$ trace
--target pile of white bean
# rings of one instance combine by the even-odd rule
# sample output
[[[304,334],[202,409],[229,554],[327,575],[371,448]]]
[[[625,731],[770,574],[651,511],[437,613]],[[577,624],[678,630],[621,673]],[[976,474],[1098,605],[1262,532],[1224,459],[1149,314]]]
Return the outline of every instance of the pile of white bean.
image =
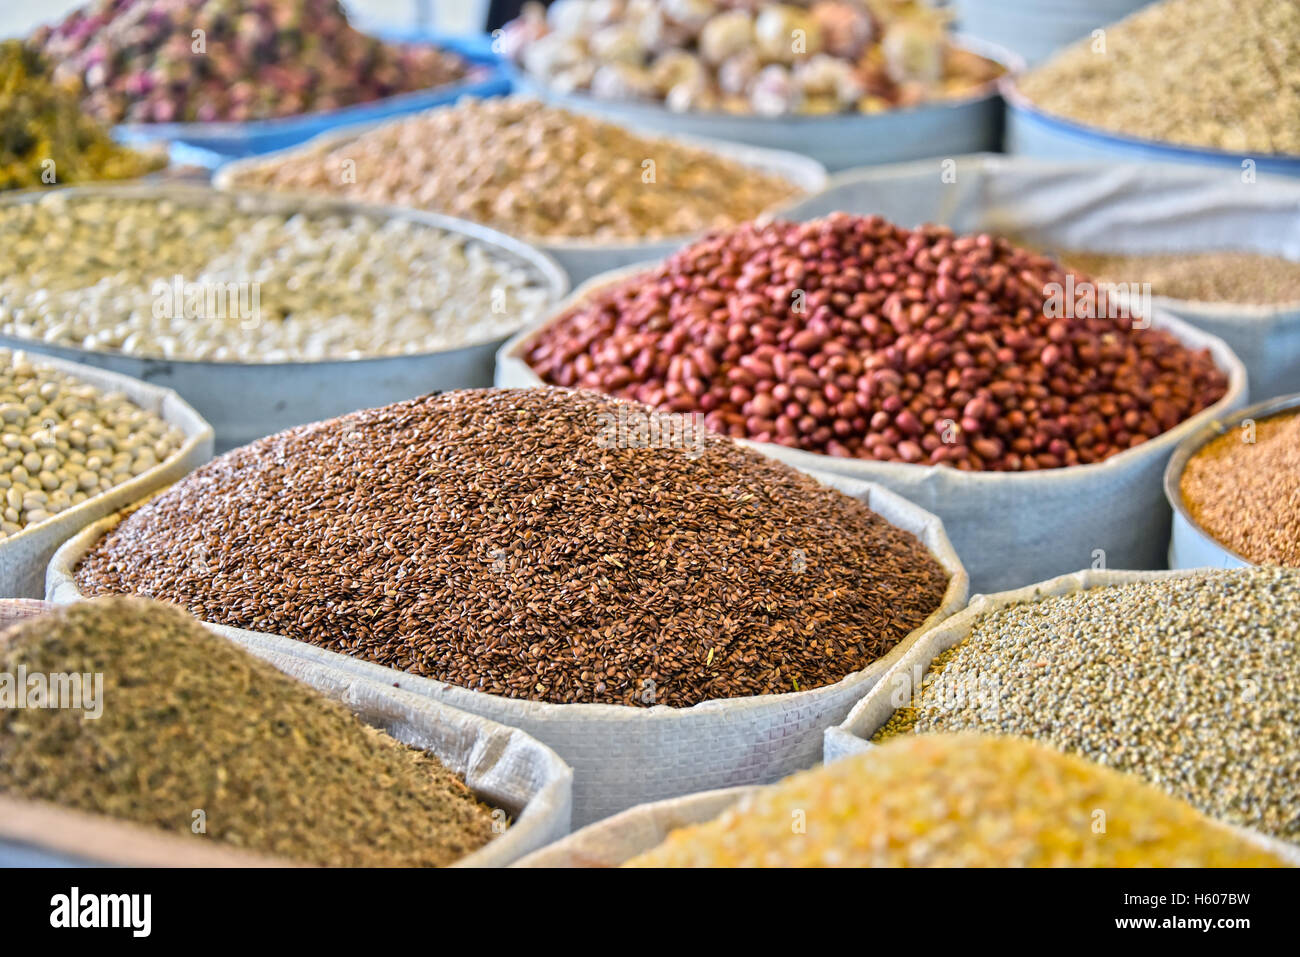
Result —
[[[53,193],[36,202],[0,207],[0,247],[7,255],[0,267],[0,332],[25,339],[142,357],[243,362],[309,361],[436,352],[500,338],[539,318],[550,303],[550,288],[529,268],[503,260],[481,243],[407,220],[330,213],[290,215],[252,211],[237,199],[214,194],[204,203],[124,197],[70,197]],[[197,308],[186,308],[194,290],[207,297]]]
[[[26,353],[0,349],[0,502],[3,506],[0,541],[163,463],[179,450],[184,440],[182,432],[153,413],[138,407],[121,392],[104,392],[51,367],[29,359]]]

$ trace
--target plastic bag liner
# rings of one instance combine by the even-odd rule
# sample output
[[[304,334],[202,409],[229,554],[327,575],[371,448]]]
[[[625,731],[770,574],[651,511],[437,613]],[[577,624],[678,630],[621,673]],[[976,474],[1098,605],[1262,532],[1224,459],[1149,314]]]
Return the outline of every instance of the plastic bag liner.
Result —
[[[0,597],[35,598],[43,597],[45,570],[58,547],[72,535],[96,521],[176,481],[213,457],[214,429],[174,391],[119,374],[29,351],[26,355],[34,364],[48,366],[104,391],[122,392],[134,403],[182,430],[183,444],[167,460],[118,485],[0,541]]]
[[[704,231],[687,236],[640,240],[596,239],[519,236],[520,241],[542,251],[560,264],[572,282],[578,283],[616,268],[662,258],[704,235]],[[694,147],[789,181],[811,197],[826,189],[828,179],[826,168],[816,160],[788,151],[755,147],[705,137],[666,135],[663,131],[626,126],[633,134],[655,139],[669,139],[681,145]],[[226,192],[249,193],[259,188],[238,185],[239,177],[264,165],[330,151],[384,124],[373,123],[326,133],[296,147],[227,164],[213,177],[213,186]],[[784,216],[800,199],[773,206],[768,215]],[[403,117],[386,122],[402,122]]]
[[[502,96],[510,91],[512,81],[493,58],[485,58],[474,45],[458,43],[454,38],[442,38],[434,44],[445,50],[458,53],[469,62],[475,73],[459,81],[425,90],[414,91],[337,109],[300,114],[281,118],[239,122],[145,123],[119,124],[111,130],[116,141],[129,145],[147,144],[161,141],[182,143],[228,159],[256,155],[286,148],[305,141],[321,133],[347,125],[372,122],[453,102],[462,96]]]
[[[824,736],[824,759],[827,763],[877,747],[869,740],[889,719],[898,707],[909,702],[937,656],[965,639],[980,616],[1010,605],[1031,602],[1093,588],[1195,576],[1205,573],[1205,569],[1174,571],[1079,571],[1022,588],[995,594],[975,596],[965,610],[934,627],[912,644],[883,677],[851,711],[843,723],[827,729]],[[1233,827],[1264,842],[1272,849],[1282,848],[1291,862],[1300,863],[1300,847],[1248,830]]]
[[[344,704],[368,724],[380,728],[403,743],[426,750],[460,775],[483,802],[506,811],[513,823],[483,847],[451,865],[461,867],[500,867],[569,833],[573,772],[552,750],[522,732],[411,693],[264,648],[248,648],[284,672]],[[127,822],[44,803],[14,799],[0,794],[0,865],[102,864],[140,866],[296,866],[296,862],[272,858],[215,842],[197,841]],[[0,602],[0,627],[45,612],[49,604],[26,602]]]
[[[1161,436],[1097,464],[1030,472],[965,472],[949,467],[838,458],[767,443],[743,442],[756,450],[802,470],[843,475],[884,486],[939,516],[971,579],[973,591],[990,592],[1020,585],[1087,564],[1142,568],[1164,568],[1172,514],[1163,490],[1163,470],[1178,442],[1218,416],[1245,405],[1246,376],[1239,360],[1221,340],[1157,311],[1151,325],[1166,328],[1191,348],[1209,348],[1216,364],[1230,376],[1225,398]],[[509,339],[497,354],[496,387],[530,387],[544,384],[523,358],[540,331],[597,290],[634,275],[645,266],[616,271],[589,281],[564,300],[545,321]]]
[[[1126,135],[1083,124],[1071,119],[1042,111],[1020,92],[1013,79],[1004,77],[998,86],[1006,105],[1005,150],[1011,154],[1057,160],[1083,158],[1110,163],[1123,162],[1181,163],[1212,167],[1239,177],[1244,172],[1300,177],[1300,155],[1237,152],[1194,147]]]
[[[835,177],[825,192],[791,207],[787,214],[802,221],[838,210],[877,214],[908,227],[927,222],[945,223],[960,232],[991,231],[1027,240],[1049,250],[1083,249],[1124,254],[1196,252],[1233,248],[1300,261],[1300,182],[1265,175],[1252,184],[1220,171],[1151,163],[1057,162],[1026,157],[983,154],[946,161],[928,161],[854,172]],[[1153,295],[1152,305],[1224,340],[1246,366],[1251,395],[1259,400],[1300,390],[1300,302],[1271,305],[1200,302]]]
[[[720,787],[769,782],[818,762],[824,729],[841,721],[855,701],[900,657],[916,635],[965,606],[968,578],[938,519],[881,487],[846,477],[812,473],[817,480],[857,498],[890,523],[915,534],[952,578],[939,608],[917,629],[876,662],[832,685],[792,693],[714,700],[680,709],[659,705],[646,708],[599,703],[555,704],[514,699],[478,692],[406,673],[287,638],[215,625],[209,627],[265,655],[295,656],[334,672],[400,688],[520,729],[553,748],[575,770],[573,822],[579,826],[644,802]],[[72,574],[80,559],[123,515],[106,518],[66,543],[52,559],[47,576],[47,598],[65,604],[81,598]]]
[[[546,868],[588,868],[615,867],[661,844],[673,830],[710,821],[742,798],[760,791],[761,787],[749,786],[708,791],[637,806],[590,825],[514,863],[511,867]]]

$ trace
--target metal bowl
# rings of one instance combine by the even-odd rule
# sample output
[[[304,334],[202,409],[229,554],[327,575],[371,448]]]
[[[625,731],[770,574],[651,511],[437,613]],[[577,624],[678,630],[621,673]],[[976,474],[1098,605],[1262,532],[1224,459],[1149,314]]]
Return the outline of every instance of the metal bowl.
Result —
[[[1001,148],[1002,107],[995,79],[964,96],[875,113],[848,113],[813,116],[801,115],[773,117],[706,112],[674,112],[659,104],[600,99],[584,93],[558,94],[536,79],[514,69],[515,90],[535,95],[550,104],[633,127],[663,133],[710,137],[767,148],[795,150],[824,164],[832,172],[854,167],[936,156],[952,156]],[[1001,47],[969,37],[955,36],[956,45],[998,63],[1010,74],[1024,68],[1020,57]]]
[[[1174,452],[1165,470],[1164,481],[1165,495],[1173,510],[1173,521],[1168,554],[1170,569],[1181,569],[1207,567],[1226,568],[1251,567],[1255,564],[1218,541],[1192,518],[1181,492],[1181,478],[1189,460],[1209,442],[1235,428],[1248,419],[1267,419],[1286,412],[1300,412],[1300,393],[1268,400],[1209,423],[1183,441]]]
[[[51,355],[115,372],[176,390],[214,426],[218,453],[283,429],[369,407],[380,406],[433,391],[491,386],[495,352],[508,335],[439,352],[370,358],[257,363],[234,361],[145,358],[0,334],[0,345]],[[210,188],[179,185],[126,184],[71,187],[59,191],[69,197],[107,197],[167,200],[183,203],[232,202],[252,212],[363,215],[379,220],[394,218],[408,220],[467,238],[490,248],[495,258],[529,270],[557,303],[568,292],[569,278],[550,256],[509,236],[477,224],[422,211],[328,199],[219,192]],[[0,204],[31,203],[49,195],[48,189],[0,196]]]

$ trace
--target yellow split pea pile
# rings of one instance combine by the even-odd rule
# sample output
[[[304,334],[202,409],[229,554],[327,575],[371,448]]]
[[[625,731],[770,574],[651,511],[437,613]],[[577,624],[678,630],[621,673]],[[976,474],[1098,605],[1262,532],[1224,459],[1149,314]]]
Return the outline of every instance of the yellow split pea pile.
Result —
[[[964,735],[938,735],[904,739],[793,777],[756,793],[710,823],[674,831],[662,845],[628,862],[632,867],[982,867],[1281,866],[1283,861],[1133,777],[1015,739]]]

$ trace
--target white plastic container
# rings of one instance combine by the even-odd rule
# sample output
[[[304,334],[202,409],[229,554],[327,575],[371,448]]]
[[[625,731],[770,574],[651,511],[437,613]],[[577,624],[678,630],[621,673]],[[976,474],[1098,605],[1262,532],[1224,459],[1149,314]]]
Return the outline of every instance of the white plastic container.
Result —
[[[58,547],[81,529],[152,493],[175,482],[212,457],[214,439],[213,428],[174,391],[111,372],[29,351],[30,360],[67,374],[102,391],[119,391],[135,404],[181,430],[183,443],[169,458],[145,472],[0,541],[0,598],[38,598],[43,597],[45,570]]]
[[[743,442],[763,453],[809,473],[832,473],[883,486],[939,516],[970,576],[972,591],[991,592],[1024,585],[1041,577],[1100,562],[1105,568],[1163,568],[1171,518],[1162,487],[1163,470],[1177,443],[1204,424],[1245,404],[1247,375],[1241,363],[1222,340],[1198,330],[1165,313],[1154,312],[1151,326],[1168,330],[1191,348],[1208,348],[1219,368],[1228,375],[1228,391],[1218,402],[1160,436],[1099,463],[1031,472],[965,472],[949,467],[839,458],[768,443]],[[508,340],[498,354],[495,382],[498,387],[529,387],[544,384],[524,359],[537,335],[576,304],[605,286],[637,274],[638,266],[597,277],[580,287],[555,309],[548,319]]]
[[[1300,412],[1300,395],[1290,395],[1270,400],[1237,412],[1228,417],[1210,422],[1179,445],[1167,466],[1164,479],[1165,494],[1173,510],[1173,521],[1168,556],[1170,569],[1189,569],[1205,567],[1224,568],[1253,567],[1253,563],[1214,538],[1192,518],[1181,493],[1182,476],[1189,460],[1206,444],[1219,436],[1239,429],[1246,420],[1260,421],[1282,413]]]
[[[663,257],[702,235],[696,233],[684,236],[641,240],[615,240],[518,236],[519,240],[545,253],[560,265],[573,283],[580,283],[591,277],[619,267]],[[826,187],[828,178],[826,168],[816,160],[785,150],[754,147],[701,136],[673,135],[672,139],[684,145],[695,147],[787,180],[808,195],[815,195]],[[273,195],[314,195],[310,194],[282,194],[238,185],[238,180],[249,171],[270,163],[276,163],[312,152],[336,148],[379,126],[404,122],[404,117],[387,123],[353,127],[322,135],[296,147],[231,163],[220,169],[213,178],[213,185],[223,191],[237,193],[269,192]],[[665,131],[628,126],[629,131],[642,136],[662,138]],[[772,206],[768,213],[779,216],[800,199]]]
[[[872,114],[852,113],[817,116],[762,117],[702,112],[674,112],[658,104],[599,99],[583,93],[559,94],[521,72],[515,71],[515,87],[549,103],[632,127],[672,134],[710,137],[767,148],[793,149],[822,163],[830,171],[930,156],[951,156],[1000,148],[1002,129],[1002,105],[995,83],[990,83],[964,97]],[[960,36],[955,38],[960,46],[997,62],[1013,74],[1024,68],[1019,56],[986,41]]]
[[[347,706],[368,724],[382,729],[403,743],[429,751],[462,777],[483,802],[506,811],[513,823],[483,847],[451,865],[458,867],[500,867],[569,833],[573,772],[553,751],[519,731],[385,685],[336,673],[298,658],[250,648],[277,668]],[[45,803],[25,801],[0,795],[0,866],[124,865],[129,866],[295,866],[293,862],[255,854],[230,845],[189,839],[118,820]],[[7,624],[39,615],[52,607],[42,602],[0,602],[0,623]]]
[[[491,385],[493,356],[502,338],[431,353],[345,360],[261,363],[144,358],[120,353],[57,345],[0,335],[0,346],[46,354],[115,372],[178,392],[214,426],[218,453],[287,428],[436,391]],[[260,194],[241,198],[248,207],[262,212],[363,214],[379,219],[406,219],[470,239],[492,250],[493,256],[531,271],[553,300],[559,301],[570,288],[566,274],[550,256],[510,237],[477,224],[414,210],[358,204],[317,197],[309,199]],[[62,192],[71,197],[110,196],[201,204],[229,198],[211,189],[176,185],[130,184],[106,186],[69,187]],[[48,194],[34,191],[0,197],[0,204],[34,202]]]
[[[841,721],[855,701],[904,653],[914,636],[965,606],[968,579],[937,518],[879,486],[827,474],[811,473],[820,481],[858,499],[890,523],[915,534],[951,576],[940,607],[919,627],[875,663],[831,685],[798,692],[707,701],[688,708],[640,707],[596,703],[560,704],[522,700],[487,694],[406,673],[287,638],[215,625],[212,629],[251,648],[264,656],[295,656],[339,674],[393,686],[520,729],[550,746],[575,770],[573,822],[580,826],[641,803],[709,789],[769,782],[818,762],[824,729]],[[66,604],[82,598],[72,574],[82,557],[121,517],[109,516],[66,543],[52,559],[47,575],[47,599]]]

